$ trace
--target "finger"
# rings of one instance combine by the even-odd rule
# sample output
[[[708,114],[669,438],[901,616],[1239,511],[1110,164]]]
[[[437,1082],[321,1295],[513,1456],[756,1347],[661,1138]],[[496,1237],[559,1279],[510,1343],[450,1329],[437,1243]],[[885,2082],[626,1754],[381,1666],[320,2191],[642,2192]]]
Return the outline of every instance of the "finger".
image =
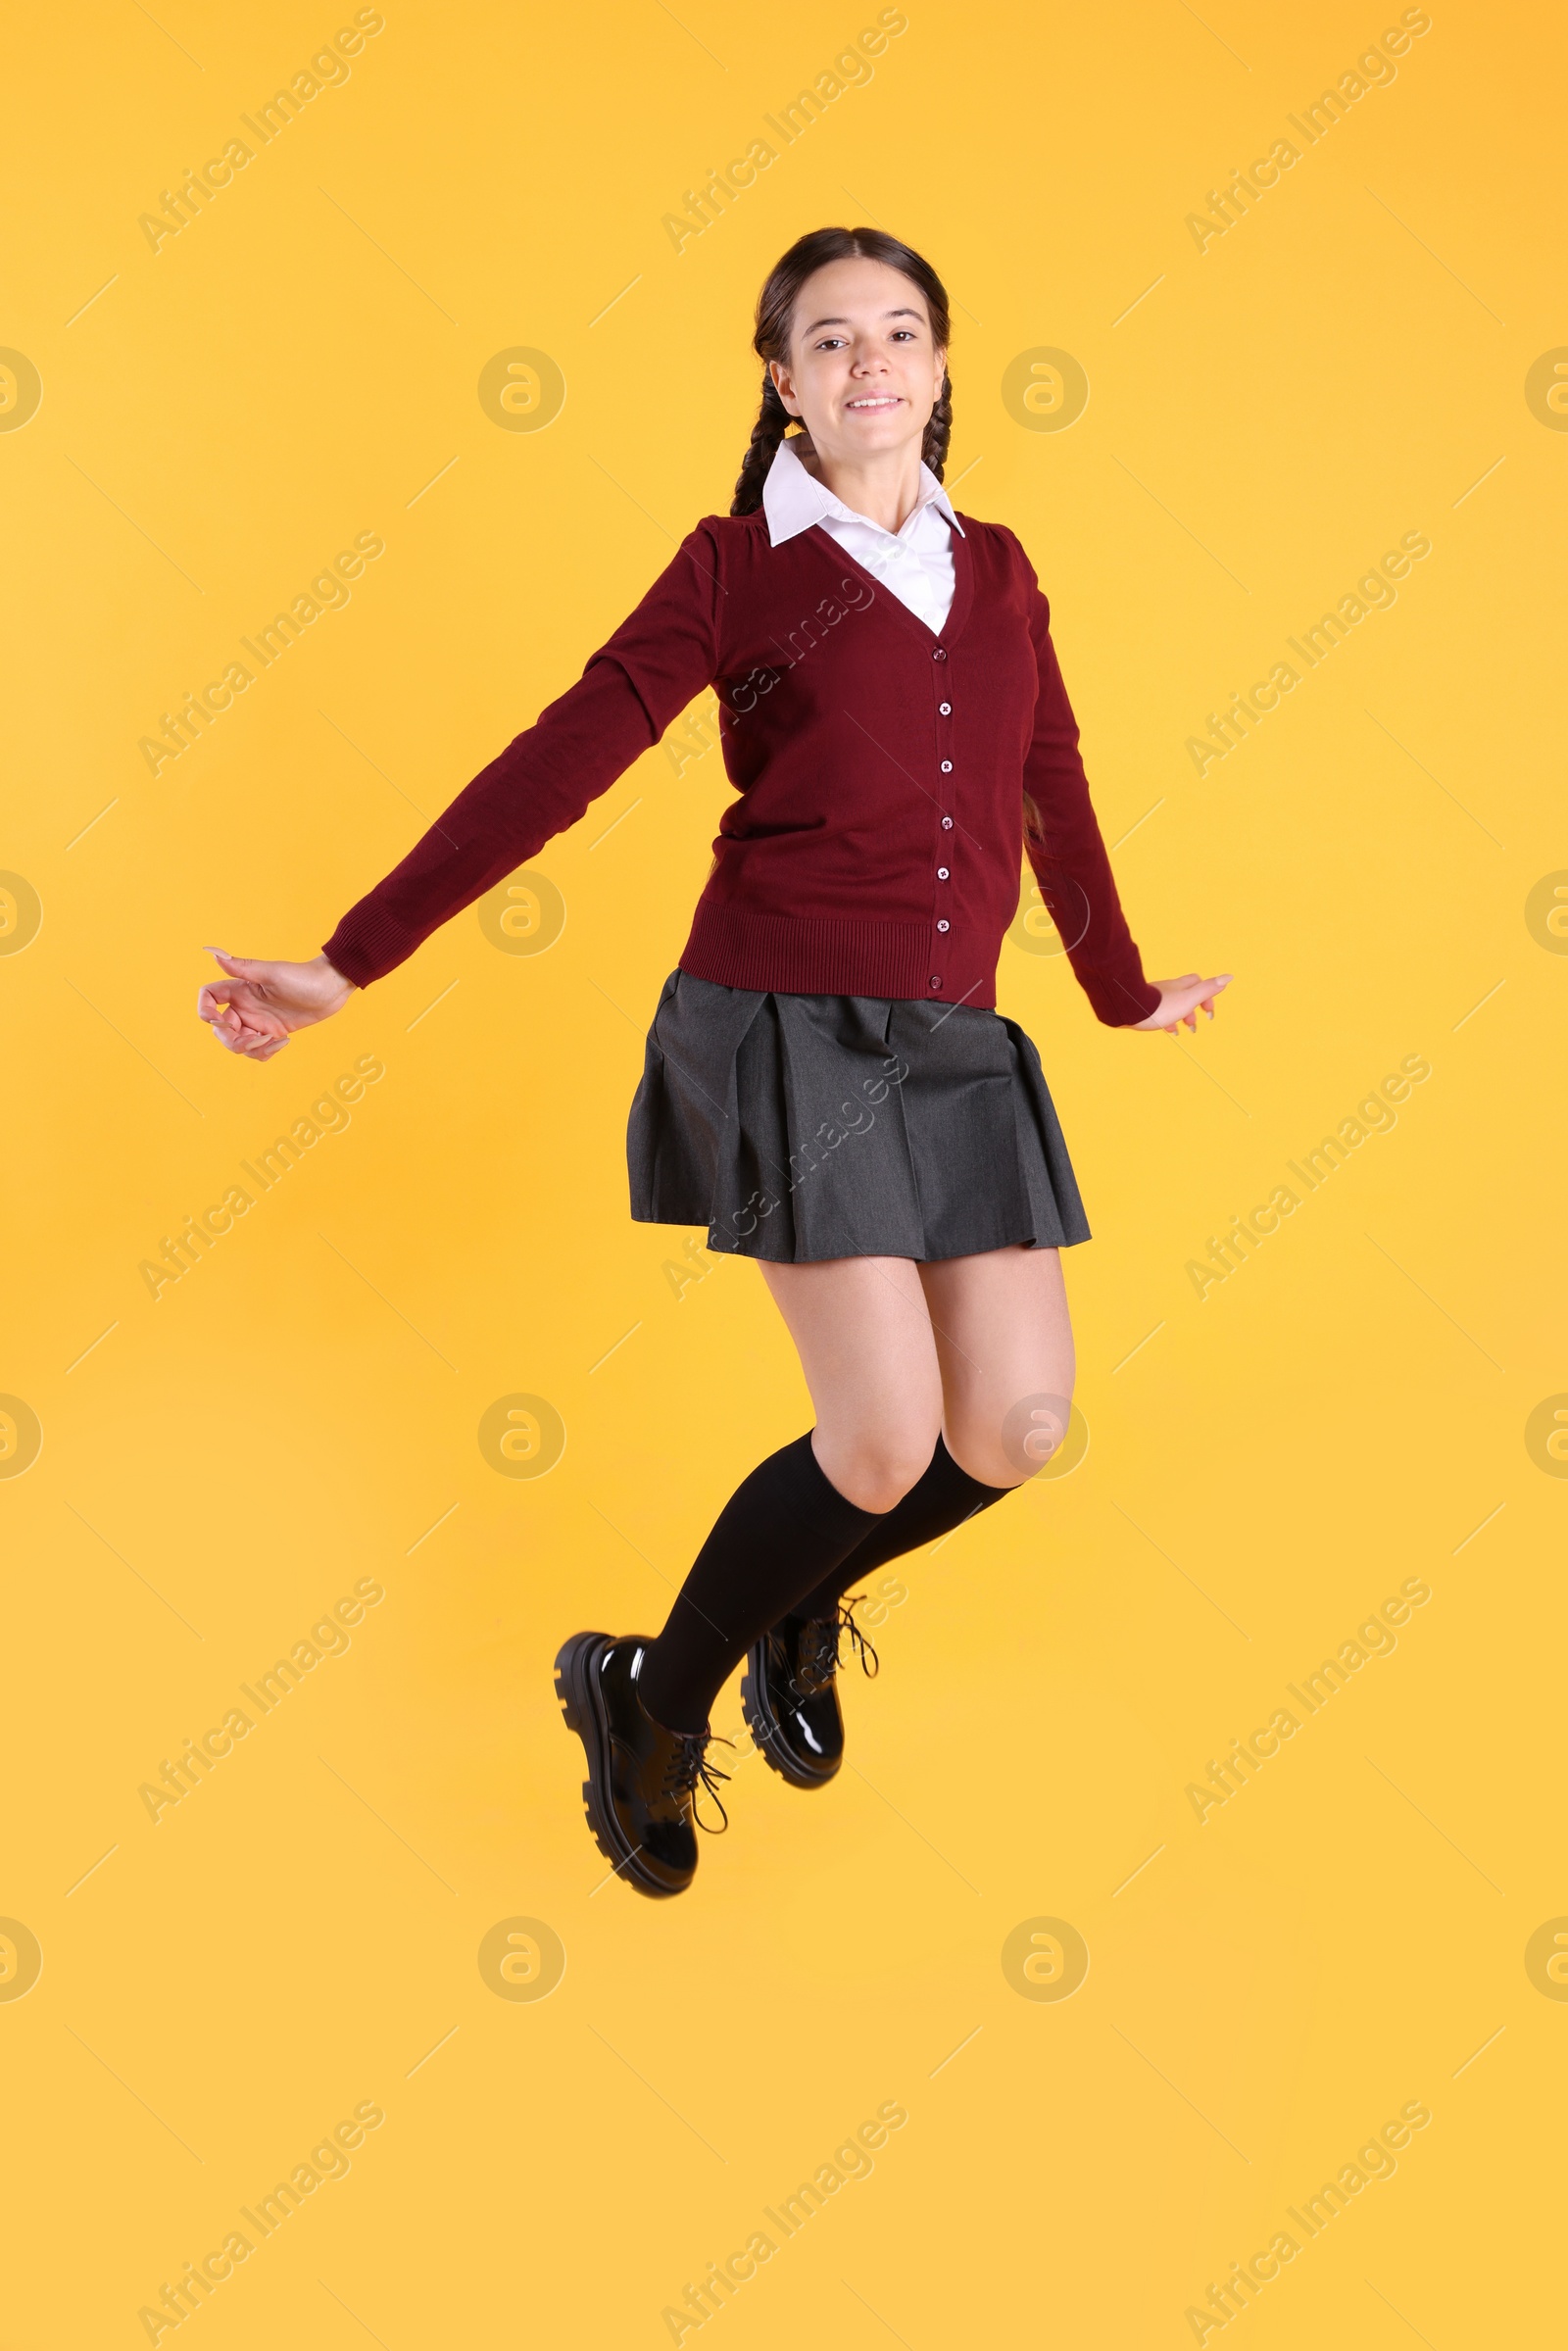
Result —
[[[241,1044],[249,1037],[263,1033],[255,1030],[234,1011],[226,1007],[220,1007],[209,1024],[217,1035],[233,1044]]]
[[[246,993],[247,984],[241,981],[225,980],[215,983],[204,984],[199,993],[198,1005],[202,1017],[210,1017],[213,1008],[220,1004],[225,1004]]]
[[[230,1007],[223,1007],[212,1024],[216,1033],[220,1034],[238,1050],[249,1050],[257,1044],[272,1040],[280,1033],[270,1025],[246,1020]]]
[[[242,1025],[220,1033],[223,1040],[234,1053],[247,1057],[253,1056],[262,1046],[271,1042],[264,1033]]]
[[[276,966],[267,961],[232,955],[213,948],[209,948],[205,951],[213,955],[222,970],[232,979],[243,983],[248,982],[253,988],[264,989],[276,977]]]
[[[234,1025],[251,1034],[261,1038],[285,1037],[290,1033],[286,1023],[250,998],[242,997],[220,1010],[228,1025]]]
[[[222,969],[232,977],[242,979],[249,971],[259,968],[254,959],[238,957],[210,946],[205,951],[213,955]]]

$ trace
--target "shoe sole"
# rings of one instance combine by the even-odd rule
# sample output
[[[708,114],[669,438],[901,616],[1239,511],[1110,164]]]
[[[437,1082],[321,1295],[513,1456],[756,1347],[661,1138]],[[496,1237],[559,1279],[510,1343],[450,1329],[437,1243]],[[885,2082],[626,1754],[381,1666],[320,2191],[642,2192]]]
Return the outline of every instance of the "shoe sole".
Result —
[[[808,1789],[825,1787],[838,1775],[839,1764],[822,1773],[808,1771],[795,1756],[765,1699],[764,1643],[757,1642],[750,1648],[741,1686],[743,1715],[754,1741],[770,1768],[793,1787]]]
[[[670,1886],[654,1878],[640,1861],[641,1848],[628,1848],[608,1794],[612,1760],[609,1728],[598,1695],[594,1667],[612,1637],[588,1631],[566,1641],[555,1661],[555,1687],[566,1728],[582,1740],[590,1776],[581,1788],[586,1821],[596,1846],[621,1882],[646,1896],[659,1900],[686,1889]]]

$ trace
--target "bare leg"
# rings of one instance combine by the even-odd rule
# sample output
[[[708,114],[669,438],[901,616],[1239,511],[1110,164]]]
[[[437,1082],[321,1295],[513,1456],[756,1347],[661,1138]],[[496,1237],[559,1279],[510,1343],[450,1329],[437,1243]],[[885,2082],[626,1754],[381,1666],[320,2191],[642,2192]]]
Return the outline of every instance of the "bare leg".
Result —
[[[914,1267],[928,1308],[943,1392],[945,1445],[955,1460],[972,1477],[993,1487],[1014,1486],[1035,1474],[1064,1438],[1075,1374],[1075,1350],[1058,1249],[1012,1247]]]
[[[888,1512],[918,1480],[931,1460],[943,1415],[943,1378],[920,1272],[908,1259],[858,1257],[801,1264],[760,1263],[760,1271],[797,1347],[817,1420],[811,1446],[822,1472],[839,1494],[865,1511]]]
[[[953,1457],[972,1478],[992,1487],[1013,1487],[1034,1474],[1064,1437],[1075,1378],[1075,1350],[1058,1250],[1014,1247],[927,1264],[893,1258],[853,1258],[800,1265],[761,1263],[760,1270],[795,1341],[817,1418],[812,1449],[830,1483],[860,1508],[890,1510],[926,1468],[940,1428]]]

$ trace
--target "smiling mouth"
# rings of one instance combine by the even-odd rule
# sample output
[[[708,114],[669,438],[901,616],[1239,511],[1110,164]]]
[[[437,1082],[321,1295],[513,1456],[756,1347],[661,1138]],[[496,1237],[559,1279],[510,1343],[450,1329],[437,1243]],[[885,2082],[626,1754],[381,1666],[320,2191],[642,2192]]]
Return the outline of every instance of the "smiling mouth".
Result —
[[[864,397],[853,400],[846,404],[848,409],[864,413],[873,412],[901,405],[901,396],[879,395]]]

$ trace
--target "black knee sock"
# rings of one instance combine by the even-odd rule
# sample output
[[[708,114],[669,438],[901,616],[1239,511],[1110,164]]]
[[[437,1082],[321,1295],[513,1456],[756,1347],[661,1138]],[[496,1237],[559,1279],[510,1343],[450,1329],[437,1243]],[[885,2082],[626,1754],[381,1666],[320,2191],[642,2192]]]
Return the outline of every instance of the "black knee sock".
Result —
[[[890,1514],[860,1510],[836,1490],[817,1464],[808,1433],[764,1460],[749,1474],[725,1505],[675,1600],[664,1629],[648,1649],[637,1687],[648,1712],[669,1730],[705,1729],[712,1701],[753,1641],[793,1606],[801,1595],[836,1570],[848,1551]]]
[[[787,1613],[798,1619],[832,1616],[843,1593],[869,1572],[957,1527],[970,1516],[1004,1498],[1013,1489],[992,1487],[975,1480],[956,1464],[940,1434],[931,1463],[913,1488],[867,1532],[856,1547],[808,1592],[792,1603]]]

